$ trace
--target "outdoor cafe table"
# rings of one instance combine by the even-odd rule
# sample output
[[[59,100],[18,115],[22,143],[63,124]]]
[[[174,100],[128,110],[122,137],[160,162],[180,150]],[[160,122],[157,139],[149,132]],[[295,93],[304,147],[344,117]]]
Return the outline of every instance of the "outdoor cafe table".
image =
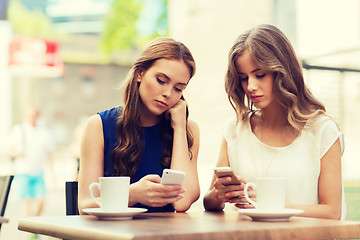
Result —
[[[98,220],[93,216],[51,216],[29,217],[20,219],[18,227],[19,230],[51,236],[66,239],[82,239],[86,240],[101,239],[154,239],[158,240],[167,239],[245,239],[249,240],[254,239],[329,239],[360,238],[360,222],[321,219],[298,217],[291,217],[287,222],[261,222],[251,221],[251,219],[236,212],[201,212],[175,213],[144,213],[136,216],[132,219],[122,220]]]

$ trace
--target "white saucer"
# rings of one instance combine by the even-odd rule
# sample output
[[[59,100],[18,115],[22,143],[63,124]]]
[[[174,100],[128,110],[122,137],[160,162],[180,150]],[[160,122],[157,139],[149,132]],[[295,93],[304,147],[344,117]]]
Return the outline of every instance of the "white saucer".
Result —
[[[99,219],[108,220],[112,220],[129,219],[136,215],[147,211],[147,209],[145,208],[128,208],[127,210],[119,212],[105,212],[100,208],[87,208],[82,210],[84,211],[84,212],[97,217]]]
[[[288,221],[291,216],[294,216],[302,213],[305,211],[298,209],[284,209],[280,211],[266,211],[255,209],[239,209],[238,212],[245,215],[250,217],[255,221]]]

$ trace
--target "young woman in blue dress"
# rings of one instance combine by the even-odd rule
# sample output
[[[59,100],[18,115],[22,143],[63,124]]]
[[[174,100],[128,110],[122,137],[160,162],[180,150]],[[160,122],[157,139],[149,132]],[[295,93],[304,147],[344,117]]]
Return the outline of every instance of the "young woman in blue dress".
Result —
[[[195,72],[195,63],[191,53],[185,45],[170,38],[159,38],[150,42],[130,70],[128,78],[124,86],[124,101],[122,105],[97,114],[89,118],[84,128],[81,145],[81,151],[79,179],[79,209],[81,214],[84,208],[99,207],[92,200],[89,193],[89,185],[103,176],[130,176],[129,207],[140,207],[147,208],[149,212],[187,211],[198,198],[200,193],[197,169],[197,160],[199,145],[199,128],[195,122],[188,120],[188,111],[187,104],[182,94]],[[183,185],[164,185],[160,183],[162,171],[166,168],[180,170],[186,173]]]
[[[288,39],[279,29],[271,25],[260,25],[240,35],[229,52],[229,63],[225,83],[226,93],[237,115],[225,124],[224,134],[217,165],[219,167],[230,166],[234,173],[243,184],[233,185],[226,184],[231,178],[218,178],[214,176],[209,190],[204,196],[204,206],[206,210],[222,210],[226,202],[234,203],[237,208],[255,208],[244,199],[244,183],[253,182],[256,177],[282,177],[286,179],[286,208],[303,209],[302,216],[339,219],[345,217],[345,204],[343,196],[341,169],[342,141],[342,135],[333,119],[326,114],[324,105],[314,97],[305,84],[303,79],[302,68]],[[251,197],[256,199],[256,191],[252,191]]]

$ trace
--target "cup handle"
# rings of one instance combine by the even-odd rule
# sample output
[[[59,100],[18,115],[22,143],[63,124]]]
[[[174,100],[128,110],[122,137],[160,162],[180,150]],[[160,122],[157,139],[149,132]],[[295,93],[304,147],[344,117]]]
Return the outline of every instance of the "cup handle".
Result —
[[[101,202],[94,197],[93,192],[93,187],[97,187],[100,191],[100,184],[98,182],[94,182],[90,184],[89,189],[90,195],[93,201],[97,203],[101,209]]]
[[[244,189],[244,194],[247,201],[253,205],[254,205],[255,209],[257,206],[257,202],[253,201],[249,196],[248,193],[248,189],[251,185],[254,189],[255,188],[255,184],[253,183],[246,183]]]

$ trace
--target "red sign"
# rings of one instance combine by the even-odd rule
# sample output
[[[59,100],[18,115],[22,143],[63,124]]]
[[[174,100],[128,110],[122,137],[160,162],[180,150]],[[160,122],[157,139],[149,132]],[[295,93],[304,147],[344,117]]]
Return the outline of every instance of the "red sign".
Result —
[[[10,44],[9,49],[9,66],[12,71],[14,75],[26,75],[36,77],[57,77],[63,75],[63,62],[59,53],[59,48],[58,43],[44,40],[39,38],[29,38],[19,37],[13,39]]]

